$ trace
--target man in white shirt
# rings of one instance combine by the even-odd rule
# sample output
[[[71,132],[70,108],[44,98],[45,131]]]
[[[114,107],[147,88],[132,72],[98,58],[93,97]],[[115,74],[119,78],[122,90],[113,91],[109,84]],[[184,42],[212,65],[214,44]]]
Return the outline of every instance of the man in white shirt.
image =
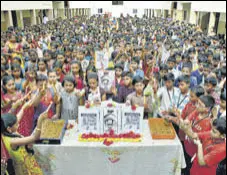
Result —
[[[47,16],[45,15],[43,19],[43,23],[45,24],[49,21]]]

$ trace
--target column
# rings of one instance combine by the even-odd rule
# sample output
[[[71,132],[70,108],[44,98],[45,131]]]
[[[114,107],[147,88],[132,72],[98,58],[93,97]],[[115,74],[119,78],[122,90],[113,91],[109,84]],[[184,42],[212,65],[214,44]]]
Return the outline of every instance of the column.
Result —
[[[208,35],[212,33],[210,32],[212,32],[215,25],[216,13],[212,12],[211,11],[210,16],[208,30]]]
[[[12,14],[10,10],[8,11],[7,12],[5,16],[6,26],[7,29],[9,26],[13,26]]]
[[[31,13],[31,25],[36,25],[37,24],[36,17],[36,11],[34,9],[30,11]]]
[[[183,21],[184,17],[183,19],[183,13],[184,15],[183,10],[176,10],[176,20]]]
[[[23,17],[23,15],[22,10],[19,10],[19,14],[20,24],[17,25],[20,25],[21,28],[24,28]]]
[[[157,10],[152,10],[154,11],[153,14],[154,12],[154,17],[157,17]]]
[[[47,16],[49,20],[53,20],[53,9],[48,9],[47,12]]]
[[[189,23],[193,24],[197,24],[197,13],[194,11],[192,11],[191,10],[190,15]]]

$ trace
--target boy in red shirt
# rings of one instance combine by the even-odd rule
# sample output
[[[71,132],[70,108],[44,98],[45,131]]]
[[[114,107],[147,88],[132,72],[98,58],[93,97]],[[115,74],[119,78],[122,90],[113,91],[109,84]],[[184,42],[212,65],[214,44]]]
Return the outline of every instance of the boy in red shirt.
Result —
[[[188,136],[194,139],[194,142],[197,146],[197,153],[193,162],[193,165],[190,172],[190,175],[216,175],[216,170],[219,163],[226,158],[226,120],[223,118],[218,118],[220,119],[215,119],[212,124],[212,130],[210,131],[198,133],[194,133],[191,128],[189,123],[182,126],[182,127],[186,132]]]

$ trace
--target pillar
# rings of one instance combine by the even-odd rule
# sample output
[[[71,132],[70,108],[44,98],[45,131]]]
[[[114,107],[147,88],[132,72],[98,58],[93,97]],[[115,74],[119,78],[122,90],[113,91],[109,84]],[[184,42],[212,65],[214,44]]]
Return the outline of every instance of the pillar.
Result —
[[[20,26],[22,28],[24,28],[23,18],[23,14],[22,10],[19,10],[19,14],[20,24],[17,25]]]
[[[154,12],[154,17],[157,17],[157,10],[154,10],[153,14]]]
[[[221,13],[220,16],[218,24],[218,29],[217,33],[220,34],[226,34],[226,27],[225,29],[226,23],[226,13]]]
[[[210,12],[210,16],[208,28],[208,35],[212,33],[210,32],[212,32],[215,25],[216,13],[212,12]]]
[[[33,9],[34,10],[30,10],[31,16],[31,25],[36,25],[37,24],[36,17],[36,11]]]
[[[184,19],[184,11],[182,10],[176,10],[176,20],[183,21]]]
[[[48,9],[47,12],[47,16],[49,20],[53,20],[53,9]]]
[[[193,24],[197,24],[197,13],[194,11],[192,11],[191,10],[190,15],[189,23]]]
[[[9,26],[13,26],[12,14],[10,10],[8,11],[7,12],[5,16],[5,18],[7,29]]]

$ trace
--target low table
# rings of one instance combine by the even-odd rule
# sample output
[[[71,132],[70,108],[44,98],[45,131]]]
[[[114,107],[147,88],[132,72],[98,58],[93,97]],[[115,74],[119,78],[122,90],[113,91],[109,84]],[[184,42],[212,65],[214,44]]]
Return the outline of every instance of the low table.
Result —
[[[84,142],[79,142],[78,139],[79,133],[77,124],[73,121],[68,121],[76,126],[73,128],[67,131],[61,145],[33,145],[36,152],[37,161],[38,161],[43,170],[44,174],[49,175],[181,175],[181,168],[185,168],[186,165],[182,146],[177,136],[174,140],[152,140],[147,120],[143,120],[143,135],[142,142],[134,143],[115,143],[108,147],[102,143]]]

